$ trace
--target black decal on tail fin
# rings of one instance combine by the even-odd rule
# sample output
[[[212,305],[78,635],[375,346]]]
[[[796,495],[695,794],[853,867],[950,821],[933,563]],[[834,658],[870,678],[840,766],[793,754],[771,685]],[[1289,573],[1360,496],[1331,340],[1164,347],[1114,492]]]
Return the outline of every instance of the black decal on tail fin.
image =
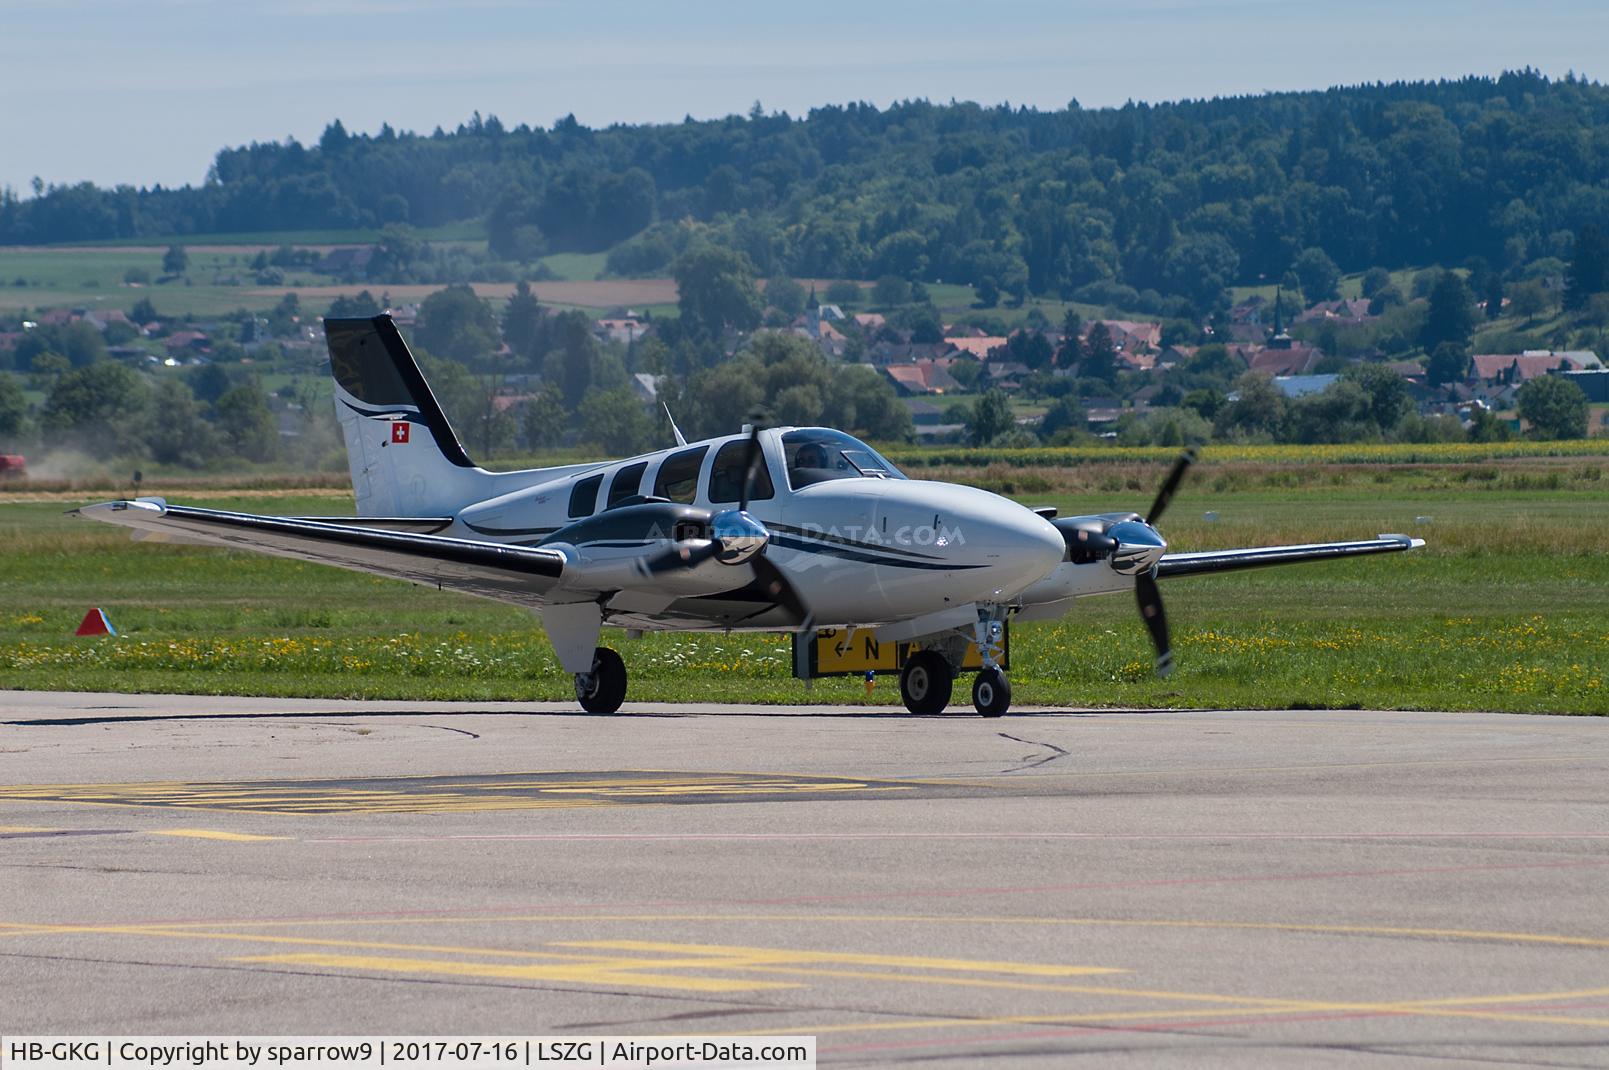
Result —
[[[331,362],[331,371],[340,389],[368,409],[346,402],[354,411],[367,415],[397,414],[412,417],[429,429],[442,455],[457,467],[474,468],[389,314],[368,318],[323,320]]]

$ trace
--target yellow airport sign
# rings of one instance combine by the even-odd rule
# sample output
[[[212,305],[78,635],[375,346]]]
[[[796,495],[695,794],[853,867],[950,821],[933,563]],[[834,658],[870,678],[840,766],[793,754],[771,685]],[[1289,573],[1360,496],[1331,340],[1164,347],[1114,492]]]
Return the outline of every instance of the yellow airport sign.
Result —
[[[900,671],[911,654],[923,647],[920,643],[909,641],[894,642],[880,641],[872,628],[851,629],[830,628],[818,630],[812,639],[793,636],[795,675],[802,679],[844,675],[863,675],[868,672],[895,673]],[[968,641],[961,671],[977,671],[983,664],[976,643]],[[1000,665],[1009,668],[1009,626],[1002,629]]]

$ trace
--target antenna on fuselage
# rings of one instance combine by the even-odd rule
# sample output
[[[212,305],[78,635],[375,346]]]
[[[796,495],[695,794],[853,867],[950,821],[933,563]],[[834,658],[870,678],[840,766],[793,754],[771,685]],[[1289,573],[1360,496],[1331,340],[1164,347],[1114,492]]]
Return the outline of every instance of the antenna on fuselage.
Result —
[[[668,407],[668,403],[661,402],[674,435],[675,441],[678,446],[685,446],[687,443],[683,434],[678,428]]]

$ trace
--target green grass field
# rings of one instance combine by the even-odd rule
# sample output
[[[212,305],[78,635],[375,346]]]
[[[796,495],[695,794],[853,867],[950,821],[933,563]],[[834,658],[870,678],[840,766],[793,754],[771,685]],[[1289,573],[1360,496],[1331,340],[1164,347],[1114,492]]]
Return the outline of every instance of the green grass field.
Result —
[[[557,253],[544,257],[541,262],[559,279],[570,281],[586,281],[598,279],[604,270],[607,258],[607,252],[598,253]]]
[[[1603,475],[1609,456],[1394,465],[1208,462],[1199,466],[1161,526],[1178,549],[1361,537],[1388,530],[1422,535],[1431,545],[1410,554],[1173,581],[1164,586],[1180,669],[1165,682],[1151,677],[1149,648],[1130,598],[1089,599],[1059,622],[1022,626],[1013,634],[1012,675],[1018,702],[1117,707],[1366,707],[1609,714],[1609,486]],[[567,699],[571,689],[533,617],[517,608],[310,565],[213,550],[133,543],[121,531],[62,516],[63,510],[89,498],[13,494],[0,508],[0,687],[328,696]],[[863,703],[859,680],[820,680],[810,693],[792,678],[786,637],[652,635],[633,643],[614,635],[632,676],[632,699]],[[1074,512],[1146,507],[1165,462],[1135,461],[1057,469],[939,466],[924,474],[963,479]],[[263,512],[337,513],[351,508],[343,490],[231,492],[199,489],[184,501]],[[91,605],[104,606],[122,636],[76,640],[70,633]],[[897,705],[897,683],[881,679],[869,702]]]

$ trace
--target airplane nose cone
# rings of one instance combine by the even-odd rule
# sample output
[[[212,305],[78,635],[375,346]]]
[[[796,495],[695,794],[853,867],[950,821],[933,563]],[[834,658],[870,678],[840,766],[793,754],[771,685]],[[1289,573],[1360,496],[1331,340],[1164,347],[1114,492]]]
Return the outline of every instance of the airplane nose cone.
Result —
[[[957,559],[983,566],[962,574],[973,599],[981,601],[1007,600],[1054,571],[1065,557],[1065,542],[1060,532],[1048,521],[1015,502],[983,490],[970,488],[954,502],[958,520],[956,531],[966,542]]]
[[[995,528],[992,539],[1000,548],[1000,559],[989,569],[1004,597],[1014,595],[1054,571],[1065,558],[1066,546],[1063,536],[1050,522],[1016,503],[1007,503],[1010,507],[1000,506],[988,520]]]

